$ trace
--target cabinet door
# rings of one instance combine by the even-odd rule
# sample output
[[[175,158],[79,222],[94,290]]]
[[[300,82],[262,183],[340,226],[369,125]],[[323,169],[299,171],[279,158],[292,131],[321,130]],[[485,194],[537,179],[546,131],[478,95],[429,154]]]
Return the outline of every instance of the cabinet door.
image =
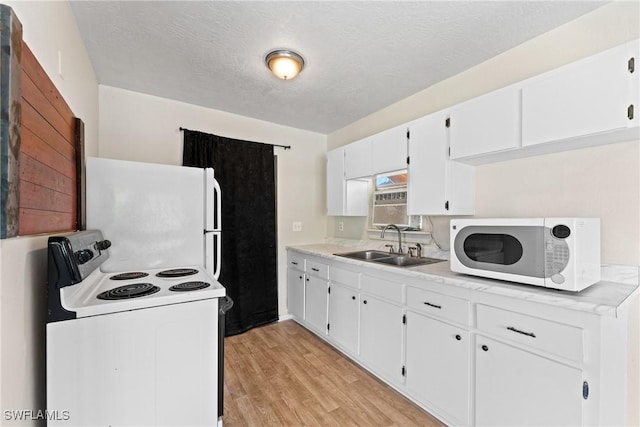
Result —
[[[402,125],[390,129],[375,135],[372,138],[373,174],[378,174],[405,169],[407,168],[406,158],[407,156],[407,125]]]
[[[327,308],[328,282],[324,279],[312,276],[306,276],[306,282],[304,299],[305,301],[305,320],[312,328],[321,333],[326,334],[327,318]]]
[[[424,117],[410,124],[409,152],[410,160],[408,167],[408,215],[458,215],[474,213],[474,166],[448,160],[448,130],[445,124],[447,117],[447,113],[436,113]]]
[[[408,215],[429,215],[444,214],[446,201],[447,145],[448,131],[445,125],[446,114],[436,113],[424,117],[410,124],[409,154],[410,160],[408,167]]]
[[[293,269],[288,269],[287,282],[287,305],[289,314],[293,316],[295,320],[300,321],[304,320],[304,294],[305,286],[304,273]]]
[[[441,411],[451,420],[457,420],[456,424],[469,425],[470,368],[470,360],[469,356],[470,346],[469,332],[428,317],[408,312],[406,330],[406,387],[419,401],[427,406],[436,408]]]
[[[402,308],[362,293],[360,308],[360,354],[363,362],[377,374],[391,382],[399,385],[402,381],[402,351],[403,337]]]
[[[459,104],[452,108],[450,112],[450,137],[451,159],[462,159],[516,148],[520,147],[521,120],[520,111],[521,104],[520,97],[520,90],[514,86],[510,86]]]
[[[369,208],[369,182],[366,180],[358,180],[354,179],[346,180],[344,172],[345,152],[344,147],[327,152],[327,214],[330,216],[367,216]]]
[[[358,334],[358,316],[359,302],[358,291],[335,284],[331,284],[329,296],[329,336],[339,345],[353,354],[357,354]]]
[[[517,425],[561,425],[565,426],[582,424],[582,372],[577,369],[520,349],[477,335],[476,345],[476,424],[480,426]]]
[[[367,138],[362,140],[351,143],[345,146],[345,175],[346,179],[350,179],[370,177],[372,174],[372,152],[371,139]]]
[[[634,102],[634,95],[637,109],[637,94],[632,94],[631,86],[633,77],[637,78],[637,72],[633,74],[629,72],[629,59],[634,55],[633,48],[635,44],[635,62],[638,63],[637,50],[637,42],[609,50],[553,71],[523,86],[522,110],[523,124],[522,132],[523,146],[527,146],[615,130],[638,124],[627,117],[627,107]]]
[[[327,164],[326,175],[327,183],[327,215],[339,216],[343,215],[345,210],[345,188],[344,165],[344,148],[338,148],[327,152]]]

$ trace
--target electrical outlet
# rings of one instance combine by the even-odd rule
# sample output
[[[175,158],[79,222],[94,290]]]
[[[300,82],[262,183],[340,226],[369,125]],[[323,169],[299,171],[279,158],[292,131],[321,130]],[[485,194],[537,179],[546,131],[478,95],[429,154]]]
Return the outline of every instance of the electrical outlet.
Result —
[[[341,220],[338,224],[338,230],[340,231],[344,231],[344,222],[342,221]]]
[[[301,232],[302,230],[302,222],[293,222],[292,225],[292,231],[295,232]]]

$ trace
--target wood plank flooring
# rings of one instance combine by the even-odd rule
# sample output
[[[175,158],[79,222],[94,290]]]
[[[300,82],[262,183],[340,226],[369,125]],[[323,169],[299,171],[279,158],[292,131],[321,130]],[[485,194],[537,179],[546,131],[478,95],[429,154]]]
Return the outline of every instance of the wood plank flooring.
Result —
[[[285,321],[254,329],[248,332],[225,339],[224,427],[251,426],[442,426],[442,423],[358,366],[333,348],[293,321]]]

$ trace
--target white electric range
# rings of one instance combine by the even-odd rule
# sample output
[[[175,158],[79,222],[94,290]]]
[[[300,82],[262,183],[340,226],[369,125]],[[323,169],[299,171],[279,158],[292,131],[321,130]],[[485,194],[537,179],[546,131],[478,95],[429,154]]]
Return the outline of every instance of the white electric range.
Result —
[[[103,272],[99,268],[109,256],[110,243],[96,230],[49,238],[48,250],[49,264],[47,342],[47,408],[50,426],[211,426],[218,424],[219,370],[219,321],[220,299],[225,297],[225,289],[201,266],[187,266],[123,272]]]

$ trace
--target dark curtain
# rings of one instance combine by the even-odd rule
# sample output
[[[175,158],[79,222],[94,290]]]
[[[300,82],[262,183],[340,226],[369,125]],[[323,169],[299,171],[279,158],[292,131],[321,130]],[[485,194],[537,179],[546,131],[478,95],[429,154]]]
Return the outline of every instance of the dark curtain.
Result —
[[[238,334],[258,326],[278,320],[277,277],[276,210],[275,162],[272,145],[232,139],[200,132],[184,130],[183,166],[212,167],[222,193],[222,262],[219,280],[235,303],[226,316],[226,336]]]

